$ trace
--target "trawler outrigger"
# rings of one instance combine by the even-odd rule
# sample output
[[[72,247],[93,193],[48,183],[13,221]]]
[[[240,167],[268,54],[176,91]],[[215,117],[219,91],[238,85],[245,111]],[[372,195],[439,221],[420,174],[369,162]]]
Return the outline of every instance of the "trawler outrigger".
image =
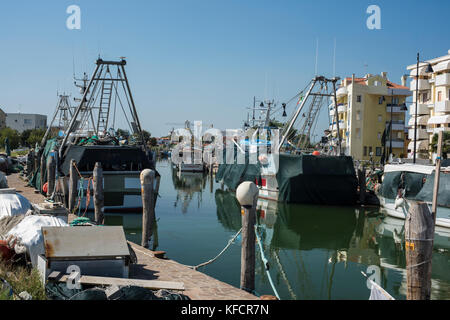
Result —
[[[320,109],[324,101],[330,98],[336,102],[336,83],[340,78],[329,79],[322,76],[317,76],[310,82],[305,96],[303,98],[303,91],[298,94],[297,108],[282,130],[279,140],[272,134],[271,139],[272,144],[271,151],[265,154],[258,154],[258,162],[254,165],[246,160],[245,164],[221,164],[216,179],[223,180],[230,189],[234,189],[243,181],[255,181],[260,190],[259,197],[265,199],[290,203],[304,203],[338,205],[351,205],[356,203],[358,182],[356,176],[352,158],[342,154],[338,115],[336,103],[336,119],[332,125],[337,126],[337,136],[331,142],[332,146],[327,154],[313,153],[307,151],[313,129],[317,121]],[[301,129],[296,132],[293,128],[300,114],[302,115]],[[307,103],[311,103],[306,112],[302,113]]]
[[[84,84],[81,88],[82,97],[76,109],[67,108],[71,118],[69,123],[65,125],[64,134],[57,138],[48,140],[48,135],[44,136],[40,153],[45,159],[51,154],[57,158],[57,174],[62,184],[67,184],[67,178],[70,172],[71,160],[75,161],[78,172],[83,176],[91,176],[96,163],[100,161],[103,171],[105,193],[114,193],[121,194],[122,198],[124,193],[139,194],[140,190],[139,175],[142,170],[148,168],[154,169],[154,162],[152,153],[148,150],[129,85],[125,70],[126,61],[122,59],[118,61],[105,61],[98,58],[95,70],[90,79],[85,76]],[[35,179],[35,187],[40,190],[47,174],[44,174],[43,179]],[[129,136],[122,136],[123,132],[130,132]],[[105,212],[109,205],[105,202]]]

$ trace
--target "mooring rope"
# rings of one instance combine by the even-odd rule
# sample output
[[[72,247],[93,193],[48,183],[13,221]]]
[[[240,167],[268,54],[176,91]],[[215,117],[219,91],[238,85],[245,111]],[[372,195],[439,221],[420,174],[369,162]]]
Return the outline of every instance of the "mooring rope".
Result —
[[[263,262],[268,279],[274,293],[278,300],[281,300],[279,295],[276,289],[270,274],[269,269],[269,264],[267,258],[265,257],[261,242],[260,238],[258,234],[257,226],[255,224],[255,233],[259,247],[260,251],[261,258]]]
[[[228,242],[228,243],[224,248],[217,256],[212,259],[208,260],[208,261],[195,266],[188,266],[188,267],[193,269],[196,270],[200,267],[202,267],[211,263],[218,259],[231,245],[235,240],[242,230],[242,227]]]

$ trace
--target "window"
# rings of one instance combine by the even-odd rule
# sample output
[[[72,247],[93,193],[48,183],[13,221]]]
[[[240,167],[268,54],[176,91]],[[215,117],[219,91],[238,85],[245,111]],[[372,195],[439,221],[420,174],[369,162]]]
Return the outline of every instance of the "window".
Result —
[[[380,134],[382,133],[378,132],[378,139],[381,140],[382,135]]]
[[[397,137],[398,139],[402,139],[402,132],[397,132]]]
[[[378,101],[379,105],[383,104],[383,98],[385,97],[382,96],[380,97],[379,98],[379,103]]]
[[[380,115],[378,115],[378,122],[382,122],[382,116]]]
[[[372,153],[372,148],[370,145],[369,150],[369,155],[373,154]]]
[[[392,102],[394,105],[398,105],[399,103],[399,98],[398,97],[394,97],[392,100]]]
[[[422,94],[422,101],[424,104],[427,100],[428,102],[428,97],[427,92],[426,92]]]
[[[32,122],[32,120],[30,119],[24,119],[24,124],[31,124]]]
[[[356,132],[355,130],[356,134],[356,136],[359,140],[361,137],[361,129],[360,128],[356,128]]]
[[[380,147],[376,147],[376,156],[381,156],[382,154],[382,148]]]
[[[442,92],[440,91],[438,91],[437,96],[437,101],[442,101]]]
[[[357,99],[356,99],[358,103],[359,101],[359,104],[362,100],[362,96],[361,95],[357,95]]]
[[[357,121],[361,120],[361,112],[359,111],[357,111],[356,116],[356,120],[359,120]]]
[[[367,148],[368,147],[364,146],[363,151],[363,156],[367,156]]]

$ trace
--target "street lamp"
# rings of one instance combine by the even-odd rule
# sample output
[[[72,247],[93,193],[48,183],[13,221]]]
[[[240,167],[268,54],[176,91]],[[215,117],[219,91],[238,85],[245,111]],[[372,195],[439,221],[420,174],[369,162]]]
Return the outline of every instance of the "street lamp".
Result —
[[[427,66],[426,73],[430,73],[434,71],[433,70],[430,63],[422,61],[420,61],[420,55],[421,54],[417,53],[417,58],[416,77],[416,95],[415,112],[415,116],[414,137],[414,146],[413,161],[414,165],[416,162],[416,158],[417,130],[417,122],[418,102],[418,92],[419,72],[419,64],[420,62],[425,63],[427,63]]]

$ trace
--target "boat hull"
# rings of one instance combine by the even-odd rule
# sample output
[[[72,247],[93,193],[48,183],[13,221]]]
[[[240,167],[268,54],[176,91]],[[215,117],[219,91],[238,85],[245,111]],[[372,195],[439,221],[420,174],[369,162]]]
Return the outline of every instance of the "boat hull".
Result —
[[[396,207],[394,199],[389,199],[382,196],[378,196],[380,201],[381,211],[382,212],[391,217],[405,220],[410,206],[414,200],[406,200],[403,205]],[[438,206],[437,209],[436,227],[450,228],[450,208]],[[431,212],[431,205],[433,204],[426,202]]]

